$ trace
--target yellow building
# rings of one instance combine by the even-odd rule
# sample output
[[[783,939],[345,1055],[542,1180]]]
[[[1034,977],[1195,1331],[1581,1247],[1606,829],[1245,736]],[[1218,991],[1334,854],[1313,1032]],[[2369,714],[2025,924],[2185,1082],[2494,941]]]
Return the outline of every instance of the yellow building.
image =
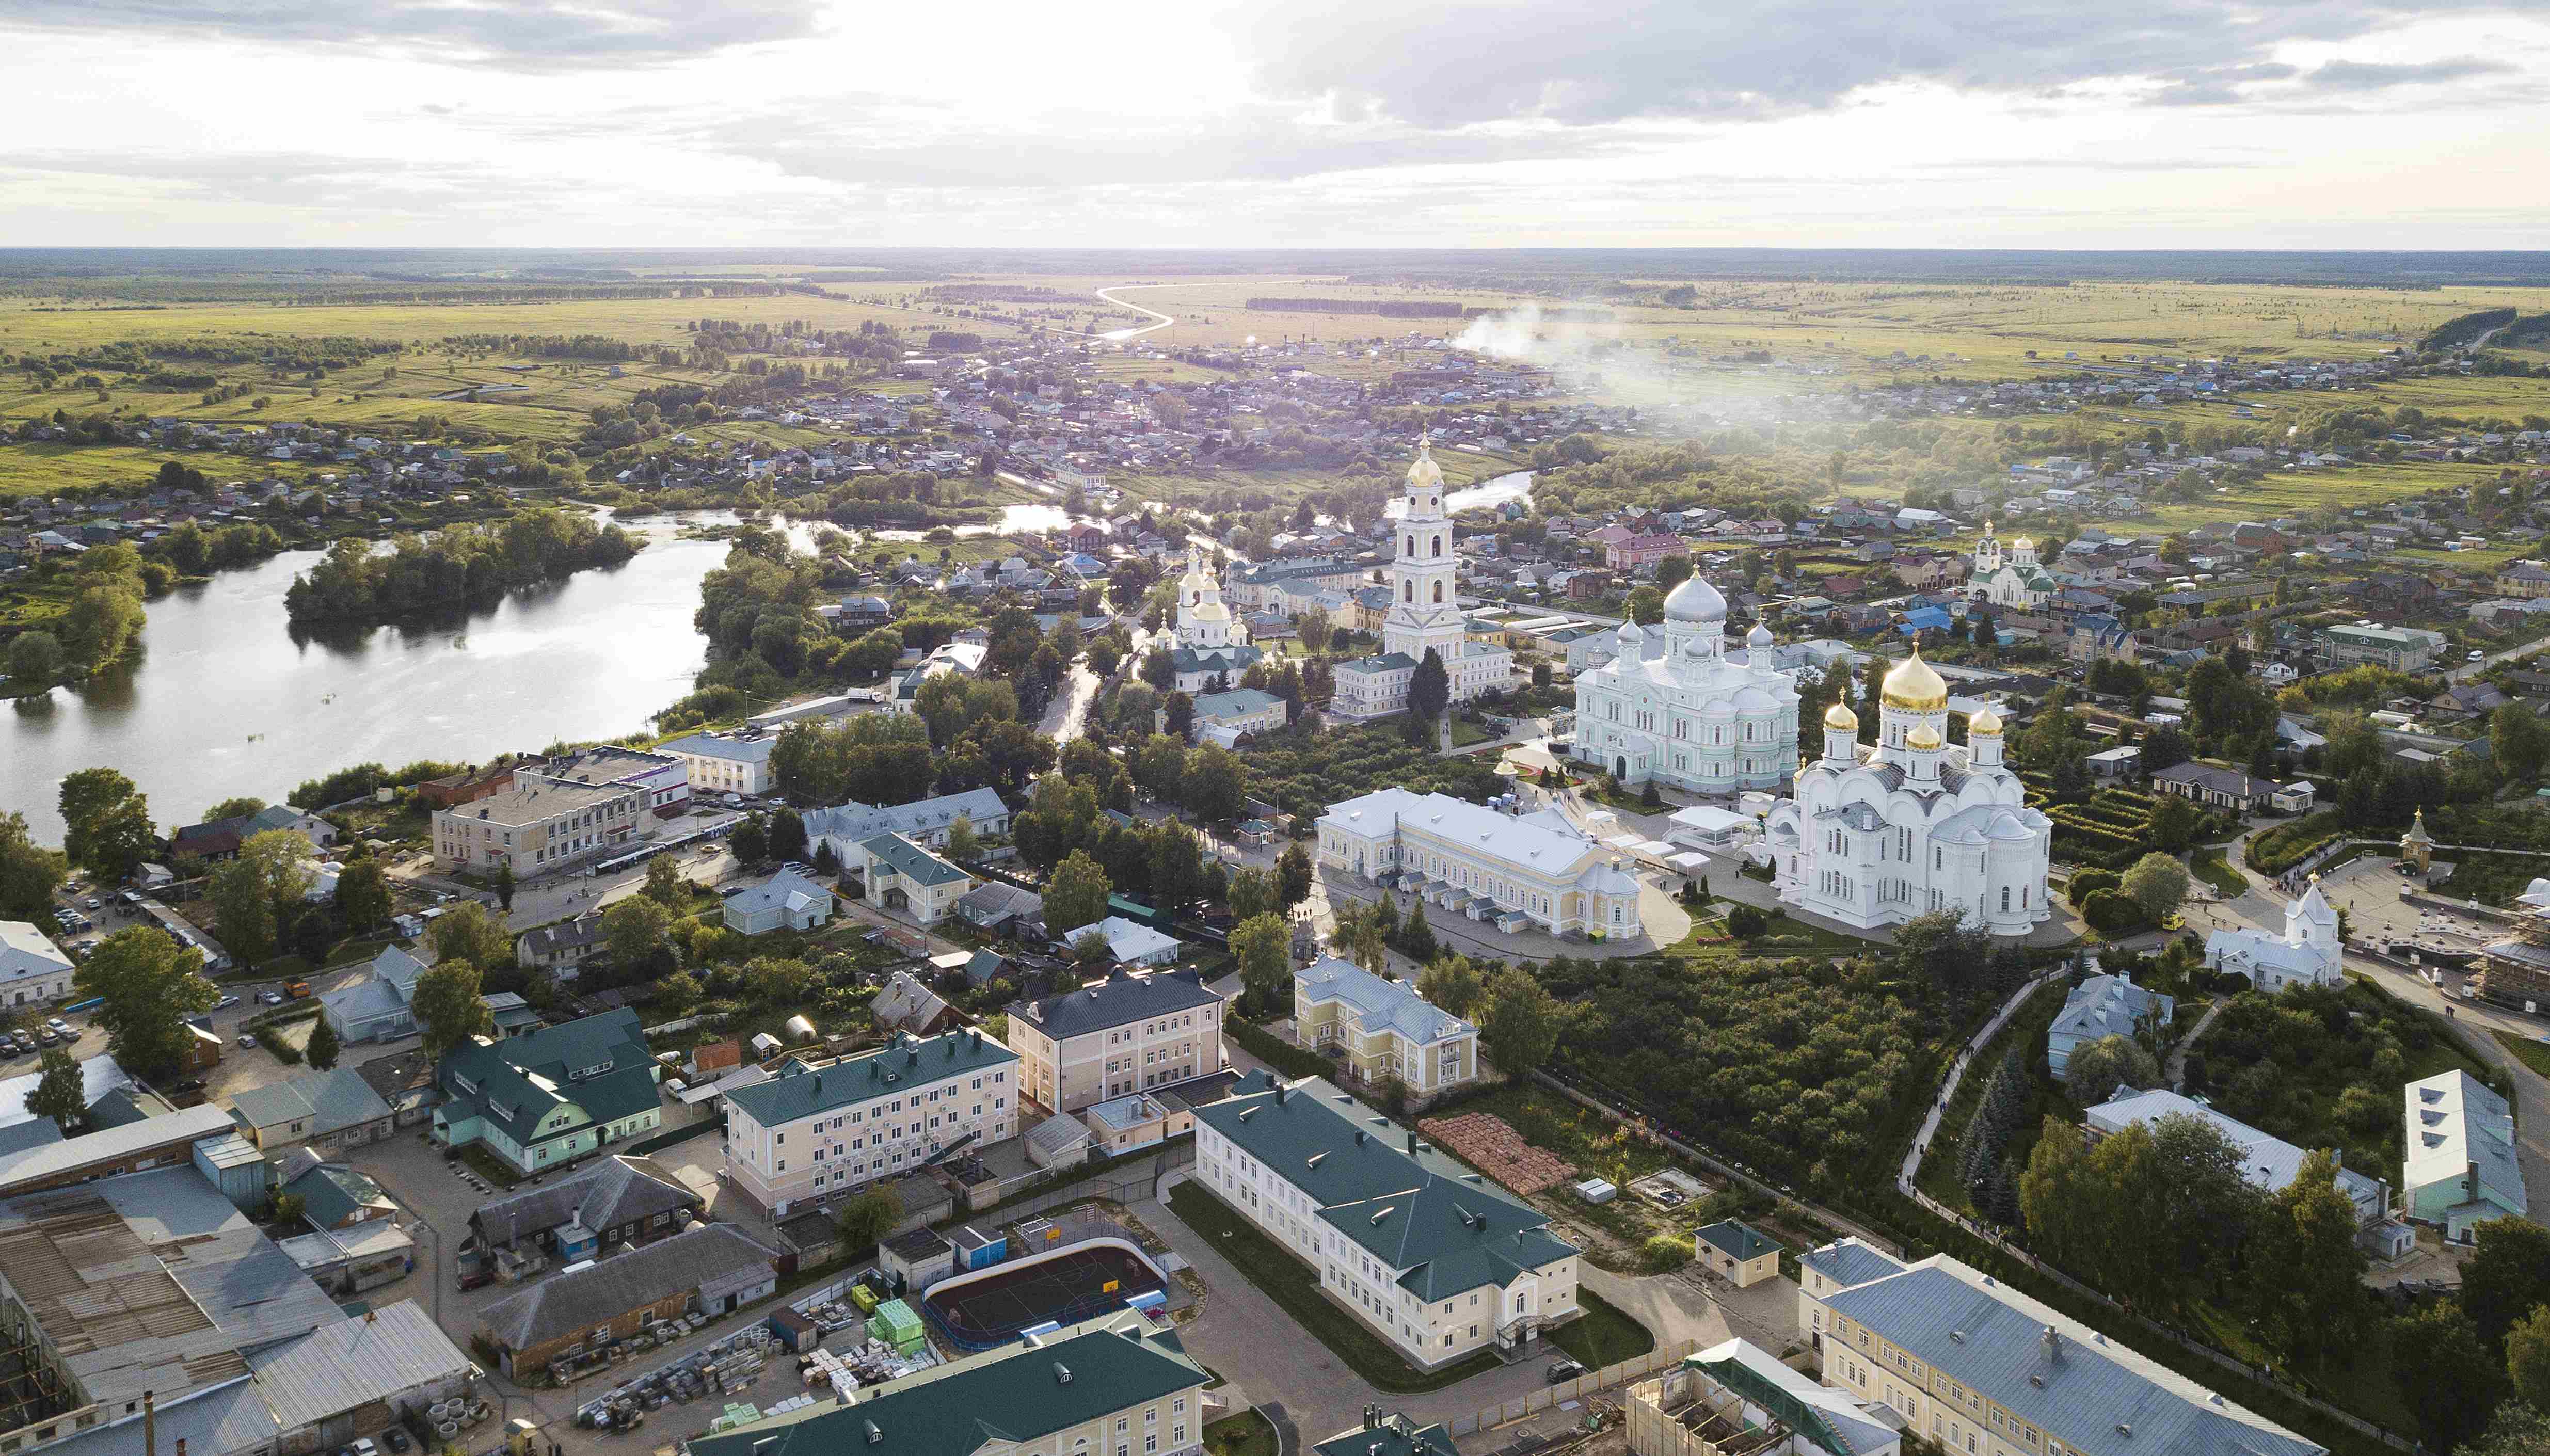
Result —
[[[1421,1102],[1475,1079],[1478,1073],[1477,1026],[1422,1000],[1409,983],[1386,981],[1342,959],[1329,957],[1296,974],[1296,1023],[1301,1043],[1318,1050],[1339,1049],[1354,1080],[1377,1086],[1395,1077]]]

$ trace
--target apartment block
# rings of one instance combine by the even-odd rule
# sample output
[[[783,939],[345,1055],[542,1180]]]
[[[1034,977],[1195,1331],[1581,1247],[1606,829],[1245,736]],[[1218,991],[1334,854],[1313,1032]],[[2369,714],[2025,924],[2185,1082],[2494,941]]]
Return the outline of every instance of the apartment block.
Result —
[[[649,803],[644,790],[619,785],[576,784],[525,774],[506,790],[435,814],[433,821],[434,864],[441,872],[471,871],[490,875],[509,863],[518,879],[552,873],[631,841],[638,834]]]
[[[1121,968],[1110,978],[1061,995],[1010,1007],[1008,1042],[1019,1058],[1025,1095],[1050,1112],[1071,1114],[1089,1106],[1223,1069],[1223,999],[1202,985],[1194,971],[1139,973]]]
[[[1018,1057],[1008,1048],[970,1028],[925,1039],[903,1036],[887,1046],[728,1092],[727,1171],[737,1187],[774,1216],[784,1216],[799,1206],[829,1200],[873,1182],[916,1170],[943,1151],[1004,1141],[1021,1128]]]

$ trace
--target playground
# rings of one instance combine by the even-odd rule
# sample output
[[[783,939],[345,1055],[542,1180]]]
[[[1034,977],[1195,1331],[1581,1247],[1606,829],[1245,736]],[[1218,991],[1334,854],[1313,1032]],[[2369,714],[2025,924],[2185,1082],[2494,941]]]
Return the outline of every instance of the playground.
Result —
[[[964,1350],[985,1350],[1008,1343],[1024,1330],[1050,1322],[1067,1324],[1099,1316],[1147,1296],[1165,1293],[1167,1277],[1132,1245],[1114,1238],[1096,1238],[1046,1253],[1028,1256],[932,1285],[922,1298],[925,1313],[941,1336]]]

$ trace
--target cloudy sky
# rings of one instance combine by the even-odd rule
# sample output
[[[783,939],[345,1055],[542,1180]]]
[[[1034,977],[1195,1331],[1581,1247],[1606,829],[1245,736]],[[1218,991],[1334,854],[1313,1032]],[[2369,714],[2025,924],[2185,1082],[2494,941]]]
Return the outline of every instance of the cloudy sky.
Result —
[[[2550,237],[2550,0],[1141,0],[1137,3],[891,5],[865,0],[0,0],[0,245],[1661,245],[2537,248]]]

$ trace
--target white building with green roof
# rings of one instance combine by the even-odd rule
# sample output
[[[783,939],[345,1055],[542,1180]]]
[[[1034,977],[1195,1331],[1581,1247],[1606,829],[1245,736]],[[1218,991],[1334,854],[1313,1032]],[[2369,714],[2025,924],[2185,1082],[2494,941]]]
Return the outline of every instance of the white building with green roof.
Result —
[[[501,1040],[479,1039],[446,1054],[435,1071],[441,1101],[433,1114],[434,1140],[451,1148],[479,1143],[524,1174],[549,1171],[607,1145],[649,1134],[662,1125],[658,1074],[635,1011],[625,1009]]]
[[[1321,1273],[1322,1289],[1415,1365],[1431,1369],[1488,1348],[1511,1354],[1532,1348],[1541,1330],[1579,1315],[1577,1249],[1551,1233],[1546,1217],[1361,1104],[1317,1081],[1285,1085],[1260,1070],[1237,1083],[1228,1099],[1197,1110],[1198,1157],[1194,1177],[1247,1220]]]
[[[727,1172],[732,1184],[777,1218],[805,1205],[840,1197],[876,1181],[912,1173],[960,1148],[973,1150],[1014,1137],[1022,1127],[1016,1052],[970,1028],[924,1039],[903,1035],[884,1047],[818,1066],[803,1066],[767,1081],[728,1091]]]

